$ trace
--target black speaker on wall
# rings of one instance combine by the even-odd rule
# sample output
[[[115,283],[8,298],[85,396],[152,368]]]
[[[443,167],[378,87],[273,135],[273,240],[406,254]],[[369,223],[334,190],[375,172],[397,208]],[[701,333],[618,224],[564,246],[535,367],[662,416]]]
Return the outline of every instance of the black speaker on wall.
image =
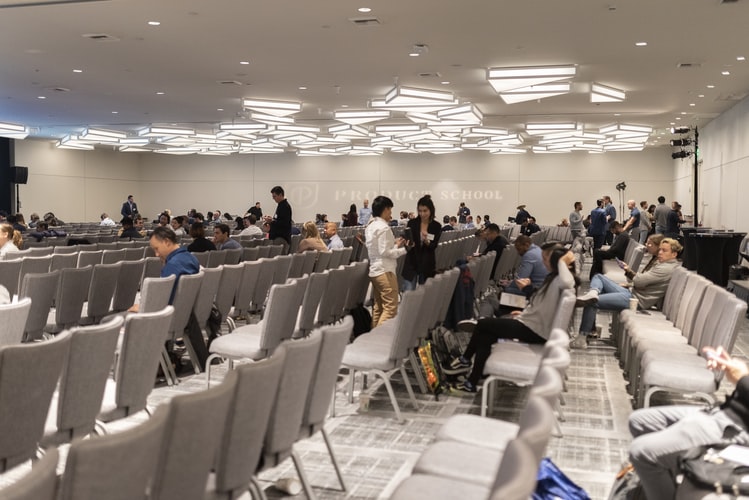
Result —
[[[17,184],[26,184],[28,179],[28,167],[19,166],[11,167],[11,182]]]

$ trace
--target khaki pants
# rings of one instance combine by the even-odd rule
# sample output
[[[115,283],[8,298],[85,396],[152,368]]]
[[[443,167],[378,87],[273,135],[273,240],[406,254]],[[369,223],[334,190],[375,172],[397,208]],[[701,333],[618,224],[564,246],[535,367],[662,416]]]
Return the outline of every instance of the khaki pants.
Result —
[[[374,302],[372,318],[372,328],[389,319],[393,318],[397,315],[398,305],[398,283],[395,274],[390,272],[374,277],[370,277],[373,288],[373,298]]]

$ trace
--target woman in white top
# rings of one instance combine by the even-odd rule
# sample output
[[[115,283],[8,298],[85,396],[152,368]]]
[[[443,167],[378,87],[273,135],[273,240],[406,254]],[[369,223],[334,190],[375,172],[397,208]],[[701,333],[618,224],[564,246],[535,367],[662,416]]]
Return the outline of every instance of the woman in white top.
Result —
[[[22,243],[22,240],[20,232],[15,230],[10,224],[2,224],[0,227],[0,257],[4,258],[8,252],[19,252],[19,247]]]

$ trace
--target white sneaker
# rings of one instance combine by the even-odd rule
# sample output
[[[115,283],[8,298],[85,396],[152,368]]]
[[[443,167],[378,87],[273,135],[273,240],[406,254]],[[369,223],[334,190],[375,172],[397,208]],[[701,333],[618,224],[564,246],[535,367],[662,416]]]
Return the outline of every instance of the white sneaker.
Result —
[[[587,349],[588,346],[587,341],[587,336],[581,333],[579,334],[570,341],[570,348],[577,349]]]
[[[301,483],[298,479],[291,477],[287,477],[285,478],[281,478],[276,481],[275,486],[279,490],[292,496],[296,496],[302,491],[302,487]]]
[[[592,289],[582,295],[577,297],[576,306],[585,306],[593,304],[598,302],[599,294],[598,290]]]

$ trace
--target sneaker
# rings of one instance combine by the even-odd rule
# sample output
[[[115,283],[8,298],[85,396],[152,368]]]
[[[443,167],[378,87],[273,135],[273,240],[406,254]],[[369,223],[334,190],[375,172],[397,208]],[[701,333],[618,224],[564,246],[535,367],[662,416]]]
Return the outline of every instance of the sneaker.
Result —
[[[453,389],[454,392],[471,394],[475,394],[477,392],[477,388],[470,381],[466,380],[454,386]]]
[[[580,333],[570,341],[570,348],[575,349],[587,349],[588,345],[587,341],[588,341],[587,335]]]
[[[477,319],[468,319],[466,320],[462,320],[457,323],[457,330],[463,332],[472,333],[475,329],[477,323]]]
[[[576,306],[586,306],[597,303],[598,301],[599,294],[598,290],[592,289],[584,294],[578,297],[576,302]]]
[[[471,363],[462,356],[453,358],[448,367],[443,367],[443,372],[446,374],[451,375],[468,372],[471,368]]]
[[[602,327],[601,325],[596,325],[595,327],[595,331],[591,331],[587,336],[588,340],[601,339]]]

